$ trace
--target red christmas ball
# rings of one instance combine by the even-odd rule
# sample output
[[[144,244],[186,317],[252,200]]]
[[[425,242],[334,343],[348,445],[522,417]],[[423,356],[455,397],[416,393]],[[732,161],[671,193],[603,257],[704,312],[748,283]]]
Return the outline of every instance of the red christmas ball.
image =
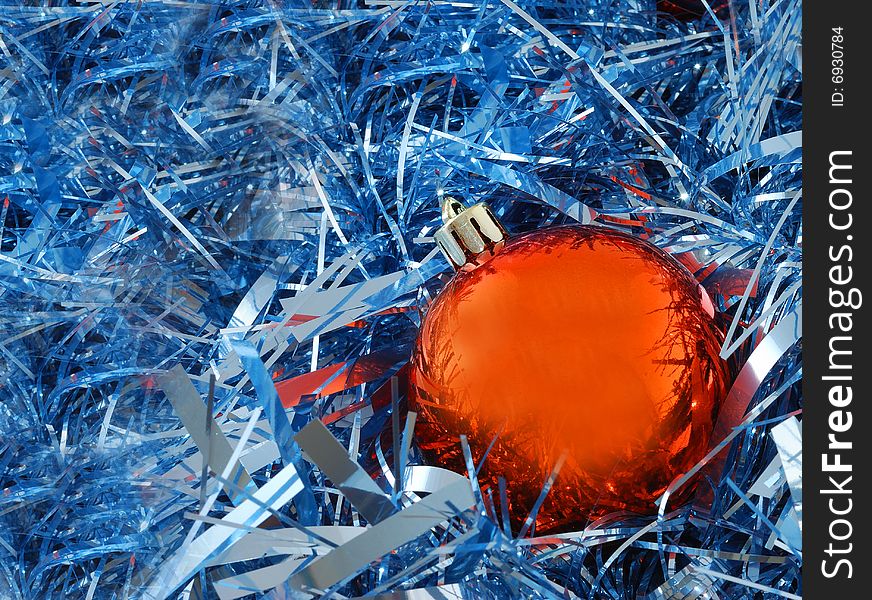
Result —
[[[458,272],[430,306],[421,327],[409,374],[410,407],[418,413],[416,431],[421,452],[433,463],[466,473],[459,435],[467,435],[475,462],[481,461],[489,445],[496,439],[478,476],[482,487],[490,486],[498,499],[498,477],[507,479],[509,510],[516,528],[527,517],[559,457],[566,452],[566,460],[535,522],[539,533],[579,527],[587,520],[615,510],[656,513],[655,501],[671,481],[694,465],[707,451],[716,414],[728,382],[727,366],[719,357],[721,338],[707,294],[689,272],[671,256],[642,240],[600,227],[563,225],[513,238],[491,255],[486,252]]]

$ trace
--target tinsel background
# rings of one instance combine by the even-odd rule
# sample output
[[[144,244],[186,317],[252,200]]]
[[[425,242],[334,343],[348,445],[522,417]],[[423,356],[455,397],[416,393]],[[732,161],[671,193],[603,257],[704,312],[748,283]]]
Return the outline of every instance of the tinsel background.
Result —
[[[675,1],[347,0],[212,2],[108,1],[1,3],[0,13],[0,597],[14,599],[310,597],[457,598],[798,598],[801,593],[800,315],[801,303],[801,4],[794,0]],[[694,504],[662,507],[658,517],[611,515],[579,531],[545,538],[506,532],[479,496],[476,509],[415,528],[415,514],[464,481],[422,464],[405,419],[402,371],[426,306],[451,274],[432,241],[442,194],[489,202],[511,233],[576,221],[623,229],[665,248],[690,268],[714,298],[727,336],[723,352],[737,373]],[[336,440],[312,428],[305,456],[293,436],[319,417]]]

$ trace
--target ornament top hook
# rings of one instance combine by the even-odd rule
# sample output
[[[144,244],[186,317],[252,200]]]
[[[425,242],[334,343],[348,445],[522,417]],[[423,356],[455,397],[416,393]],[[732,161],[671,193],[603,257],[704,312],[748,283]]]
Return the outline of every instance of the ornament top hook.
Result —
[[[454,197],[444,196],[441,205],[443,224],[434,235],[435,240],[440,249],[455,269],[471,269],[483,263],[501,249],[508,234],[486,203],[478,203],[470,207]]]

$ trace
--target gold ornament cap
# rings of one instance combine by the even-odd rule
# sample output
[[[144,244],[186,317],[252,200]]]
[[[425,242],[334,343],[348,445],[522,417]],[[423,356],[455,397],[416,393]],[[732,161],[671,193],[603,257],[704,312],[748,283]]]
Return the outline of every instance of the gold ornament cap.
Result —
[[[440,249],[455,269],[472,268],[482,263],[499,250],[504,244],[508,234],[486,203],[478,203],[469,207],[456,198],[446,196],[442,203],[442,213],[443,225],[434,235],[435,240]]]

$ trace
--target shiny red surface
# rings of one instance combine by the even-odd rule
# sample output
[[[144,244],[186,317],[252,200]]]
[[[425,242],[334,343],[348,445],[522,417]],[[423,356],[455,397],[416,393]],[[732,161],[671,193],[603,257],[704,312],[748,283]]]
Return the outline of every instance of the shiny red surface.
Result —
[[[548,532],[583,525],[587,518],[615,510],[655,513],[654,501],[672,480],[692,466],[706,453],[719,402],[725,394],[728,370],[718,356],[721,337],[704,305],[702,290],[687,270],[671,257],[643,241],[597,227],[574,226],[549,229],[514,238],[493,258],[471,271],[460,271],[430,306],[421,329],[410,372],[410,407],[418,412],[418,444],[431,463],[466,473],[458,438],[467,434],[475,460],[480,461],[488,445],[500,433],[479,476],[482,487],[490,486],[498,499],[498,476],[507,478],[511,514],[516,527],[527,515],[561,452],[569,455],[537,520],[537,531]]]

